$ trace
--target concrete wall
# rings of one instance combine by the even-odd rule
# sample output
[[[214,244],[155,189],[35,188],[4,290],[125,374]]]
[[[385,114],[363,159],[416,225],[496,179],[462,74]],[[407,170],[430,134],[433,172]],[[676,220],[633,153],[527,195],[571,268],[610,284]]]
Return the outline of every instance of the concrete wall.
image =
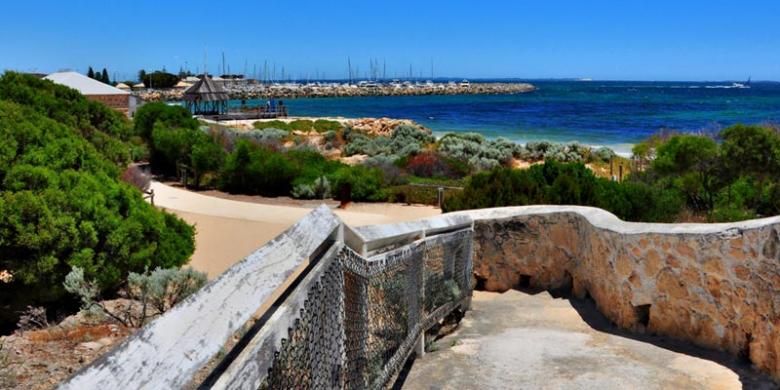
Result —
[[[627,223],[602,210],[584,207],[556,207],[534,206],[483,210],[459,213],[473,217],[475,233],[474,275],[479,287],[492,291],[503,291],[516,287],[571,290],[578,297],[590,296],[603,314],[620,327],[640,332],[648,331],[745,356],[760,369],[780,379],[780,221],[778,217],[731,224],[653,224]]]

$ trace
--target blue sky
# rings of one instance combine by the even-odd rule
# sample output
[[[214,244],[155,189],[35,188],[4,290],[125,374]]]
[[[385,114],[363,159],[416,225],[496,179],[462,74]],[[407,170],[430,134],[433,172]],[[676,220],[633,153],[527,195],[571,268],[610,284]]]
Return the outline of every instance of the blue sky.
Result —
[[[194,71],[207,64],[209,72],[217,73],[223,51],[233,73],[263,67],[264,62],[294,76],[346,78],[348,56],[361,75],[368,71],[371,58],[386,64],[388,78],[409,73],[410,63],[414,73],[430,77],[432,62],[435,76],[548,78],[553,77],[588,77],[596,79],[670,80],[742,80],[750,76],[755,80],[780,80],[780,0],[708,1],[571,0],[523,1],[337,1],[128,1],[26,1],[10,0],[4,3],[0,30],[0,69],[47,72],[63,69],[86,70],[87,66],[106,67],[121,78],[131,77],[139,68],[178,70],[186,65]]]

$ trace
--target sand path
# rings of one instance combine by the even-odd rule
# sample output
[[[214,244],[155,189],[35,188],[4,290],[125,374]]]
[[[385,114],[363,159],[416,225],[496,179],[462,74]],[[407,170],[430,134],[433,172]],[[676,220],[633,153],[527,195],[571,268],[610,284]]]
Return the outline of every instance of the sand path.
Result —
[[[261,204],[253,202],[245,202],[208,196],[177,188],[158,182],[153,182],[151,186],[155,194],[155,205],[172,212],[196,227],[196,249],[189,264],[196,269],[205,272],[212,278],[218,275],[230,266],[273,238],[311,211],[310,207]],[[398,204],[376,203],[356,203],[347,210],[333,210],[347,224],[355,226],[399,222],[417,219],[439,214],[441,210],[428,206],[410,206]]]

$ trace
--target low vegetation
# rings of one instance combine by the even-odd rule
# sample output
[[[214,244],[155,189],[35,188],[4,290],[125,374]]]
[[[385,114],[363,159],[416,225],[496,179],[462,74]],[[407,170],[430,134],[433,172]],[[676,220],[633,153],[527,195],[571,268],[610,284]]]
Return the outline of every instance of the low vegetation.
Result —
[[[610,211],[623,219],[631,221],[700,221],[721,222],[741,220],[780,214],[780,133],[775,127],[735,125],[724,130],[715,138],[704,135],[678,134],[652,137],[634,147],[634,160],[642,169],[629,175],[623,182],[614,182],[595,177],[581,163],[561,164],[548,159],[543,166],[534,166],[524,171],[499,168],[471,176],[463,192],[447,199],[444,209],[448,211],[474,208],[536,204],[563,204],[596,206]]]
[[[449,134],[437,140],[423,129],[398,124],[389,135],[368,134],[329,120],[264,121],[245,131],[204,125],[193,119],[184,108],[157,103],[145,104],[132,122],[99,103],[89,101],[75,91],[34,77],[8,72],[0,78],[0,230],[0,300],[4,301],[0,322],[7,331],[24,311],[29,323],[40,322],[74,310],[80,305],[68,291],[75,292],[86,306],[85,290],[90,292],[89,306],[103,298],[150,296],[140,285],[186,263],[194,248],[192,227],[170,214],[157,210],[143,200],[141,191],[147,190],[150,179],[130,163],[148,158],[155,173],[182,179],[188,186],[216,188],[227,192],[313,199],[333,198],[343,201],[382,201],[438,203],[440,186],[444,188],[444,211],[528,204],[564,204],[598,206],[630,221],[730,221],[780,214],[780,131],[770,126],[732,126],[715,136],[668,134],[653,137],[635,146],[631,167],[621,183],[605,178],[604,166],[620,159],[608,148],[593,149],[579,144],[530,143],[521,146],[505,139],[490,140],[473,133]],[[82,282],[66,286],[66,276],[77,269]],[[349,158],[350,164],[322,155],[330,152]],[[526,169],[514,169],[518,161],[535,164]]]
[[[156,209],[143,200],[141,191],[120,180],[120,174],[132,160],[135,150],[143,150],[144,141],[122,115],[98,103],[89,101],[75,91],[35,77],[8,72],[0,78],[0,217],[0,274],[6,275],[0,286],[0,324],[6,332],[18,321],[19,313],[29,306],[47,308],[47,316],[54,317],[73,311],[75,302],[62,286],[72,267],[80,267],[104,297],[113,295],[126,281],[129,273],[157,267],[168,268],[185,265],[194,249],[193,228],[174,216]]]
[[[364,133],[332,121],[266,121],[254,123],[255,130],[203,129],[192,123],[184,113],[173,113],[177,108],[167,107],[172,113],[157,116],[178,119],[153,126],[182,141],[163,149],[162,135],[152,131],[152,159],[159,170],[170,172],[173,161],[195,167],[194,143],[202,142],[201,148],[214,158],[193,171],[193,185],[198,186],[202,175],[211,175],[210,184],[228,192],[318,199],[332,197],[341,200],[416,202],[437,204],[439,186],[446,187],[444,210],[449,211],[473,208],[536,204],[568,204],[601,207],[629,221],[731,221],[780,213],[780,139],[777,130],[767,126],[732,126],[715,137],[667,133],[653,137],[635,146],[632,161],[623,159],[607,148],[594,149],[577,143],[560,144],[537,142],[520,145],[501,138],[489,140],[476,133],[450,133],[438,140],[416,127],[400,124],[387,136]],[[331,144],[339,146],[343,156],[362,157],[359,164],[350,166],[325,157],[306,142],[303,133],[322,133],[328,151]],[[621,163],[624,181],[611,181],[618,174],[612,163]],[[516,160],[536,164],[525,170],[513,169]],[[157,152],[173,160],[154,159]],[[465,187],[462,191],[448,187]]]
[[[542,164],[538,164],[523,170],[500,167],[470,177],[464,190],[446,198],[443,207],[444,211],[506,206],[544,204],[561,205],[581,205],[599,207],[614,213],[624,220],[635,221],[674,221],[682,205],[676,191],[656,188],[637,182],[624,182],[620,183],[597,177],[581,163],[563,163],[549,160]]]
[[[124,302],[115,302],[111,305],[104,303],[100,298],[100,287],[96,281],[86,279],[83,268],[74,267],[66,277],[63,286],[70,293],[78,296],[81,302],[81,310],[92,316],[105,316],[127,327],[136,328],[143,326],[146,322],[165,312],[181,301],[201,288],[207,281],[206,274],[189,268],[178,269],[174,268],[162,269],[158,267],[153,271],[140,273],[130,272],[127,278],[127,283],[119,293],[119,297],[126,298]]]

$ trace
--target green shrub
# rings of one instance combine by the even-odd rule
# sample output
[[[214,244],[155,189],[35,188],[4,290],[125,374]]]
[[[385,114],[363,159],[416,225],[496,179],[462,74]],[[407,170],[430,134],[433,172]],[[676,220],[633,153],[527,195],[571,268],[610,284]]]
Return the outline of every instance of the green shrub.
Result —
[[[110,292],[116,289],[129,272],[139,272],[148,267],[176,267],[185,263],[194,250],[193,228],[171,215],[156,209],[143,200],[140,191],[118,180],[120,168],[103,156],[93,144],[85,139],[79,130],[46,117],[31,107],[24,107],[5,101],[0,101],[0,139],[14,148],[0,148],[0,226],[0,269],[9,270],[13,275],[13,281],[0,289],[0,300],[13,303],[2,320],[12,321],[19,310],[29,305],[58,308],[67,300],[61,285],[71,266],[81,266],[88,277],[95,280],[100,291]]]
[[[246,141],[239,141],[233,152],[228,155],[220,175],[220,189],[233,193],[259,194],[271,196],[288,195],[292,187],[292,182],[295,178],[297,173],[293,165],[280,153],[250,143]]]
[[[299,183],[294,186],[291,192],[292,197],[300,199],[324,199],[332,197],[331,185],[328,179],[324,176],[321,176],[310,183]]]
[[[348,142],[344,149],[344,154],[348,156],[359,154],[364,154],[371,157],[383,155],[391,158],[394,160],[418,153],[436,140],[431,135],[415,127],[407,125],[399,125],[394,130],[390,137],[380,136],[371,137],[362,133],[354,131],[350,131],[346,133],[347,141]]]
[[[616,182],[600,179],[597,188],[597,201],[596,206],[611,212],[620,218],[627,221],[648,222],[673,222],[684,206],[684,198],[680,193],[674,190],[667,190],[656,188],[640,182],[627,181],[623,182]]]
[[[591,161],[600,162],[609,162],[618,155],[611,149],[606,147],[601,147],[591,153]]]
[[[62,284],[66,291],[79,297],[81,304],[81,309],[90,314],[105,315],[119,322],[128,327],[141,327],[149,320],[164,313],[186,298],[199,290],[207,281],[207,274],[188,268],[183,269],[173,268],[162,269],[158,267],[152,272],[146,271],[139,273],[131,272],[127,278],[126,285],[121,294],[130,301],[115,304],[109,307],[101,302],[99,289],[95,282],[86,279],[82,268],[75,266],[68,274]]]
[[[302,119],[291,121],[288,125],[289,130],[294,131],[300,131],[307,132],[311,131],[314,127],[314,123],[310,120]]]
[[[544,164],[536,165],[524,170],[515,170],[507,168],[499,168],[473,175],[462,192],[446,197],[443,206],[444,211],[493,207],[541,204],[580,205],[600,207],[612,212],[622,219],[633,221],[671,221],[679,214],[683,201],[682,195],[672,190],[665,190],[653,188],[641,183],[626,182],[618,183],[595,177],[592,172],[580,163],[561,163],[547,160]]]
[[[387,198],[383,190],[382,172],[378,169],[361,166],[355,166],[353,167],[345,166],[340,168],[332,175],[331,180],[333,184],[333,192],[337,200],[346,201],[381,201]]]
[[[336,121],[327,120],[319,119],[313,122],[313,127],[315,131],[322,133],[331,131],[335,133],[341,130],[343,127],[340,122]]]
[[[772,177],[780,179],[780,137],[774,130],[767,127],[757,126],[736,125],[723,130],[720,135],[724,139],[720,147],[724,164],[732,176],[736,177],[750,175],[762,178]]]
[[[153,102],[142,105],[136,112],[133,119],[134,127],[134,134],[151,143],[153,132],[156,126],[167,128],[174,128],[197,129],[198,123],[187,109],[181,106],[174,106],[159,102]]]
[[[6,71],[0,79],[0,100],[16,103],[77,131],[86,140],[96,147],[106,159],[116,163],[126,163],[130,161],[130,147],[126,142],[133,134],[132,127],[125,116],[100,103],[88,100],[76,90],[42,79],[33,76]]]
[[[289,131],[291,130],[290,125],[286,122],[278,120],[272,120],[270,121],[258,121],[253,123],[253,128],[260,130],[264,129],[269,128],[279,129]]]
[[[495,140],[486,140],[482,135],[474,133],[450,133],[441,138],[438,143],[438,149],[441,154],[447,157],[467,163],[474,169],[478,171],[483,170],[489,170],[496,167],[509,164],[512,159],[519,151],[520,146],[504,138],[499,138]]]

